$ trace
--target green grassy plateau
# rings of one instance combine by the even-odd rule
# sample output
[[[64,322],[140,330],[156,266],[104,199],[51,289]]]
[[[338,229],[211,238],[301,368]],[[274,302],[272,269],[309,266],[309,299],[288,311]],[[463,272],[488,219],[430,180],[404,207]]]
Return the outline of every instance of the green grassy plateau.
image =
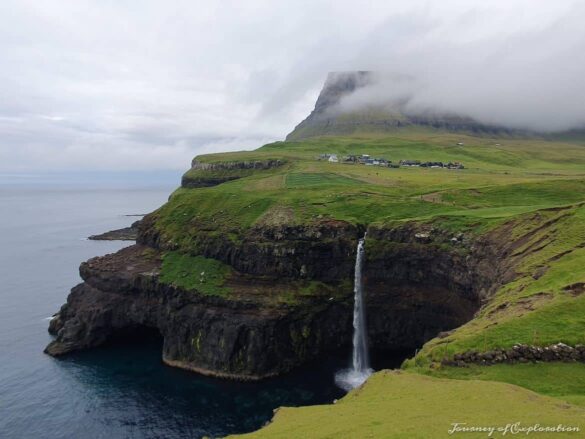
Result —
[[[351,392],[335,404],[307,407],[279,409],[272,423],[257,432],[236,437],[241,438],[325,438],[336,439],[341,438],[428,439],[454,437],[473,438],[488,437],[488,432],[461,432],[449,434],[455,423],[464,424],[460,427],[484,427],[505,428],[509,424],[519,423],[519,427],[544,426],[581,426],[585,417],[585,409],[508,384],[473,380],[468,381],[433,378],[415,374],[391,371],[382,371],[372,376],[362,387]],[[527,436],[547,438],[564,437],[582,437],[580,432],[560,433],[531,433]],[[495,431],[490,437],[502,437],[504,433]],[[508,432],[506,436],[515,436]],[[526,433],[517,435],[526,437]]]
[[[236,243],[246,231],[256,226],[308,224],[325,219],[345,220],[353,224],[387,226],[413,221],[431,223],[444,229],[480,235],[500,229],[506,231],[502,239],[521,240],[514,256],[520,261],[514,279],[500,288],[471,321],[444,338],[432,340],[403,365],[404,373],[377,372],[364,387],[351,393],[335,405],[280,410],[271,425],[247,437],[324,437],[385,437],[423,438],[446,437],[451,421],[483,425],[504,425],[512,422],[580,425],[582,433],[538,434],[534,437],[585,437],[585,409],[565,404],[585,405],[585,364],[561,363],[504,365],[457,368],[441,366],[441,359],[469,350],[485,351],[518,343],[545,345],[554,343],[585,344],[585,182],[585,146],[579,142],[533,139],[475,137],[431,131],[405,130],[394,135],[313,138],[296,142],[276,142],[253,151],[198,156],[198,161],[211,163],[278,159],[286,162],[282,167],[254,172],[247,170],[237,179],[213,187],[176,190],[168,203],[155,212],[155,226],[175,250],[163,259],[162,280],[209,294],[231,296],[226,281],[230,267],[199,257],[202,234],[226,236]],[[380,156],[397,164],[399,160],[462,162],[466,169],[389,168],[328,162],[317,158],[324,153]],[[205,170],[190,171],[192,178],[205,177]],[[461,433],[452,437],[469,437]]]
[[[171,201],[157,212],[158,224],[167,238],[177,244],[181,250],[197,253],[196,230],[225,232],[236,240],[239,233],[255,224],[274,220],[289,224],[302,224],[325,217],[365,224],[438,218],[456,223],[480,226],[494,224],[512,216],[549,207],[574,204],[582,200],[585,189],[585,148],[579,145],[533,140],[472,138],[460,135],[434,133],[418,134],[405,132],[401,137],[319,138],[298,142],[277,142],[250,152],[238,152],[199,156],[198,161],[209,163],[277,159],[286,160],[286,164],[278,168],[254,172],[245,171],[240,179],[209,188],[179,189],[173,194]],[[386,158],[396,163],[402,159],[430,161],[459,161],[465,164],[465,170],[410,168],[396,169],[335,163],[317,160],[320,153],[335,153],[339,155],[365,153]],[[199,171],[200,175],[209,172],[214,176],[218,171]]]

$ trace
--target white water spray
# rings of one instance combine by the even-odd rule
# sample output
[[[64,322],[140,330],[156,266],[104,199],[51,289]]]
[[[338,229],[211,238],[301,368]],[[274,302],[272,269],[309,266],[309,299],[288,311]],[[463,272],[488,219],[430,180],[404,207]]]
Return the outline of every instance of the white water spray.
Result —
[[[362,270],[364,253],[365,235],[364,238],[359,240],[356,258],[354,278],[354,296],[353,329],[354,327],[353,341],[352,368],[340,371],[336,374],[335,379],[338,386],[348,391],[362,384],[373,372],[369,365],[367,342],[367,333],[365,315],[365,307],[363,301]]]

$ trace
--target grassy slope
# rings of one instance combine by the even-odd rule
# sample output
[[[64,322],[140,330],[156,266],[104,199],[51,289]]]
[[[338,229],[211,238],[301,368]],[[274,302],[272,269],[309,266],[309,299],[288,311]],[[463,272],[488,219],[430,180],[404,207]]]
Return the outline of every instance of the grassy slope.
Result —
[[[443,368],[437,364],[443,357],[470,349],[483,350],[510,346],[515,343],[548,344],[556,342],[585,343],[585,295],[572,294],[571,286],[585,281],[585,147],[576,144],[533,140],[476,138],[450,134],[405,131],[398,137],[367,136],[346,138],[324,137],[298,142],[278,142],[253,151],[201,156],[198,160],[210,162],[266,159],[286,159],[286,166],[251,174],[241,179],[210,188],[176,190],[169,203],[157,211],[157,226],[162,230],[164,238],[178,245],[178,251],[198,255],[197,238],[199,233],[222,234],[236,241],[242,232],[255,225],[278,223],[301,224],[328,217],[363,224],[391,224],[404,221],[429,221],[454,231],[485,233],[496,227],[507,227],[511,239],[524,239],[525,244],[516,250],[520,259],[517,279],[501,288],[476,318],[446,338],[430,340],[415,358],[405,363],[404,367],[420,374],[451,378],[493,380],[516,384],[579,404],[585,403],[582,365],[525,365],[460,368]],[[397,162],[402,159],[460,161],[466,165],[466,170],[452,171],[440,169],[393,169],[329,163],[315,159],[321,153],[354,154],[367,153]],[[357,424],[371,401],[383,413],[395,411],[397,403],[389,394],[406,399],[411,392],[394,390],[387,392],[370,387],[348,419]],[[413,416],[425,416],[434,405],[430,398]],[[310,409],[301,409],[308,422],[312,415]],[[320,409],[324,415],[338,406]],[[283,424],[286,415],[279,415],[277,424]],[[271,426],[266,432],[279,431]]]
[[[470,426],[504,426],[509,423],[519,422],[525,426],[538,424],[553,426],[560,424],[568,426],[581,426],[585,417],[585,409],[567,405],[555,399],[538,395],[522,388],[502,383],[438,379],[414,374],[385,371],[373,375],[362,388],[353,391],[335,405],[328,405],[294,408],[283,408],[278,411],[273,422],[257,432],[236,437],[243,438],[336,438],[396,438],[413,439],[446,438],[452,423],[466,423]],[[579,437],[579,434],[538,433],[534,436],[541,438]],[[457,433],[452,437],[487,437],[487,433]],[[500,437],[501,433],[494,433],[493,437]]]
[[[579,203],[573,207],[527,215],[515,220],[517,226],[511,229],[511,239],[515,233],[523,233],[523,229],[533,232],[525,244],[516,250],[516,254],[522,257],[520,265],[516,268],[517,278],[499,289],[489,303],[482,308],[474,319],[445,338],[433,340],[426,344],[415,360],[408,362],[406,366],[421,366],[467,350],[485,351],[498,347],[510,347],[517,343],[544,345],[561,342],[573,345],[585,343],[585,296],[575,291],[574,286],[585,282],[585,205]]]
[[[179,244],[179,249],[197,254],[197,231],[222,233],[235,239],[242,231],[275,212],[286,212],[286,223],[291,224],[306,223],[322,217],[331,217],[356,223],[367,223],[446,216],[459,223],[475,223],[477,219],[498,219],[541,208],[572,203],[581,200],[581,193],[585,187],[585,148],[569,144],[524,140],[499,141],[441,134],[416,135],[405,133],[402,138],[330,138],[312,139],[302,142],[278,142],[251,152],[224,153],[198,157],[200,161],[208,162],[265,159],[286,159],[288,164],[280,168],[258,172],[241,179],[210,188],[177,190],[170,202],[158,211],[159,224],[167,239]],[[468,169],[461,171],[451,171],[440,169],[393,169],[328,163],[315,158],[324,151],[337,154],[366,153],[383,156],[396,162],[401,159],[462,161]],[[424,201],[432,193],[438,202]],[[465,141],[466,146],[456,146],[456,141]]]
[[[585,407],[585,364],[577,363],[533,363],[508,365],[500,364],[487,367],[475,365],[465,368],[444,367],[434,370],[426,368],[416,369],[411,371],[442,378],[467,379],[499,381],[515,384],[545,395],[556,397],[573,404]]]

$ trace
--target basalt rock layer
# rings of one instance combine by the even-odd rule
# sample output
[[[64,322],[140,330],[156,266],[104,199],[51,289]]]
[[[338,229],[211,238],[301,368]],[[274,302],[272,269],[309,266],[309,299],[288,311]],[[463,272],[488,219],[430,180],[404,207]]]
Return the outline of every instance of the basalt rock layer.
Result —
[[[308,226],[289,226],[285,225],[252,227],[248,230],[235,242],[224,235],[202,232],[197,234],[197,253],[206,257],[220,260],[240,272],[253,275],[292,278],[304,278],[325,281],[337,281],[346,279],[352,276],[354,266],[355,250],[359,237],[363,235],[365,228],[341,221],[326,220]],[[137,242],[161,250],[175,250],[175,243],[167,240],[154,223],[152,217],[146,217]]]
[[[50,332],[58,337],[46,347],[45,353],[57,356],[77,350],[95,347],[130,331],[137,333],[146,328],[157,328],[164,339],[162,357],[167,364],[219,377],[243,379],[258,379],[278,374],[343,343],[349,339],[350,313],[346,302],[314,303],[310,300],[298,307],[270,306],[245,295],[232,300],[199,294],[159,282],[160,258],[152,249],[136,245],[122,250],[115,254],[92,259],[80,265],[80,273],[84,282],[73,288],[65,304],[50,323]]]
[[[224,297],[203,294],[195,290],[187,290],[160,282],[161,258],[165,246],[147,217],[141,226],[139,244],[122,250],[115,254],[91,259],[81,264],[80,273],[84,282],[73,289],[64,306],[51,322],[49,331],[57,337],[45,350],[55,356],[100,345],[129,331],[138,332],[147,328],[156,328],[164,339],[162,357],[166,364],[216,376],[239,379],[258,379],[276,375],[340,347],[350,345],[352,332],[352,277],[357,240],[364,232],[363,228],[342,222],[324,223],[306,227],[297,226],[251,229],[246,239],[237,243],[210,236],[202,254],[226,262],[236,270],[237,275],[230,280],[230,293]],[[469,320],[490,291],[505,274],[500,265],[483,263],[486,257],[495,257],[500,250],[489,240],[482,241],[457,238],[439,231],[423,232],[419,225],[406,225],[391,229],[369,227],[364,270],[369,342],[372,350],[414,349],[442,331],[449,330]],[[322,281],[311,294],[300,294],[291,304],[268,300],[273,293],[296,281]],[[333,297],[327,291],[341,291]]]
[[[247,176],[256,171],[277,168],[284,165],[284,161],[280,160],[266,160],[244,161],[239,162],[235,161],[229,162],[209,163],[201,162],[195,158],[192,162],[191,169],[184,174],[180,185],[185,188],[195,188],[216,186],[220,184]]]
[[[137,239],[140,220],[131,224],[131,226],[120,229],[113,230],[100,234],[96,235],[92,235],[87,238],[90,240],[95,240],[114,241],[119,240],[130,241],[134,241]]]

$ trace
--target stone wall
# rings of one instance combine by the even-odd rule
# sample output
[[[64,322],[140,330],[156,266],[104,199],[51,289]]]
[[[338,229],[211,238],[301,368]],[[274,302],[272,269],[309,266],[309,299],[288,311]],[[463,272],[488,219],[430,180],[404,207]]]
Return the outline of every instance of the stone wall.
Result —
[[[503,363],[511,363],[545,362],[560,361],[567,362],[576,361],[585,362],[585,345],[576,345],[573,347],[560,342],[549,346],[539,346],[518,344],[508,349],[496,349],[484,352],[470,351],[454,355],[452,358],[442,360],[442,364],[448,366],[465,367],[471,364],[487,365],[491,365]]]

